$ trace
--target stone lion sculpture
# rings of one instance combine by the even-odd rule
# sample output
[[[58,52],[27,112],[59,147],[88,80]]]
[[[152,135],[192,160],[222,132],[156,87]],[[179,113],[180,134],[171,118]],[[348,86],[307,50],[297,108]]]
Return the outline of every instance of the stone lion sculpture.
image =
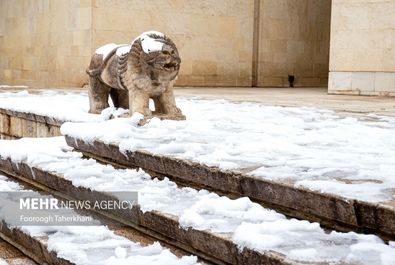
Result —
[[[108,44],[98,48],[92,58],[87,72],[90,78],[89,87],[89,93],[90,113],[99,113],[104,109],[109,107],[108,100],[110,95],[115,107],[129,108],[129,115],[131,116],[137,112],[143,114],[144,118],[142,124],[146,122],[153,114],[149,108],[149,99],[152,98],[155,106],[155,110],[154,114],[160,118],[165,119],[183,120],[185,117],[179,108],[177,108],[173,91],[173,86],[177,78],[181,61],[176,47],[172,40],[160,32],[152,31],[143,33],[139,36],[129,45],[124,45]]]

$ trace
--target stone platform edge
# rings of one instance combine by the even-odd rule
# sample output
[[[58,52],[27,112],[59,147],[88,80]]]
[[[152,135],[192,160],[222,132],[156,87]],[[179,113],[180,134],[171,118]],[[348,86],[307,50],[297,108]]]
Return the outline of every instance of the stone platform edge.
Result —
[[[357,200],[348,199],[332,194],[314,191],[301,187],[296,187],[291,184],[283,183],[224,170],[198,163],[163,155],[157,155],[144,151],[138,151],[122,153],[117,145],[105,143],[97,140],[90,144],[78,139],[66,135],[66,142],[70,146],[90,157],[124,167],[133,168],[138,167],[148,171],[172,178],[177,182],[185,183],[208,189],[215,192],[241,197],[247,196],[253,200],[263,205],[277,210],[289,216],[312,221],[317,221],[329,228],[344,231],[352,230],[364,233],[375,233],[386,239],[395,239],[395,208],[387,205]]]
[[[19,138],[24,137],[43,137],[60,136],[60,125],[65,122],[58,119],[42,115],[11,110],[0,108],[0,135],[2,135],[2,138],[11,139]]]
[[[220,264],[222,263],[233,264],[296,264],[277,252],[261,252],[246,248],[240,250],[237,245],[228,238],[219,234],[215,234],[208,231],[202,231],[191,228],[185,229],[181,228],[177,218],[171,215],[155,211],[142,212],[138,206],[134,206],[129,212],[122,211],[108,210],[100,214],[134,228],[155,238],[163,237],[159,239],[169,244],[205,259]],[[31,184],[36,182],[47,187],[72,198],[91,200],[97,199],[102,200],[108,199],[109,194],[81,187],[74,186],[71,181],[67,180],[58,174],[50,173],[35,167],[31,167],[23,162],[14,162],[10,159],[0,158],[0,169],[6,174]]]
[[[49,251],[46,244],[47,237],[40,236],[32,236],[28,234],[17,228],[11,228],[6,222],[2,221],[0,224],[0,237],[5,241],[9,243],[18,249],[23,253],[32,259],[39,264],[48,264],[67,265],[71,265],[75,264],[69,261],[59,257],[57,257],[57,253],[53,251]]]

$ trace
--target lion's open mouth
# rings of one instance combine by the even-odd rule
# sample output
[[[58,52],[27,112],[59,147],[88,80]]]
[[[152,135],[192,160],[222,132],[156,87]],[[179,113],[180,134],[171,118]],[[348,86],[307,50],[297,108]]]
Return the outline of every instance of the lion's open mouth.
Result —
[[[164,64],[165,65],[162,67],[167,68],[169,69],[177,66],[177,63],[170,62],[172,63],[168,63]]]

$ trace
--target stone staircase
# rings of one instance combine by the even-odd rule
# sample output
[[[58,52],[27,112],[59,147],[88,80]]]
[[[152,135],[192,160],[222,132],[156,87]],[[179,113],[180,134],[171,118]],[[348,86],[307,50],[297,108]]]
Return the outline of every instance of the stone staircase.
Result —
[[[96,264],[95,262],[91,263],[77,262],[73,261],[73,255],[67,255],[68,247],[73,248],[73,241],[67,246],[59,246],[54,249],[50,249],[48,243],[52,236],[57,232],[62,231],[59,227],[32,227],[28,226],[24,227],[16,225],[10,220],[2,220],[0,227],[0,236],[2,240],[0,246],[0,258],[2,258],[9,264],[18,264],[23,265],[36,264],[58,264],[62,265],[79,264]],[[80,201],[85,198],[89,200],[93,199],[97,200],[108,197],[108,195],[73,186],[70,182],[64,181],[61,176],[42,171],[35,168],[31,168],[23,163],[13,163],[9,161],[1,160],[1,184],[4,185],[4,182],[15,184],[21,187],[18,192],[32,191],[37,191],[42,197],[49,196],[63,200],[70,200],[76,195]],[[151,246],[155,242],[159,240],[161,244],[173,254],[175,258],[180,258],[188,256],[192,252],[187,252],[175,246],[162,236],[146,229],[136,223],[140,217],[136,209],[130,213],[130,216],[121,216],[116,213],[79,210],[78,214],[92,217],[102,225],[107,227],[113,234],[111,240],[119,240],[121,246],[127,244],[133,245],[138,243],[142,248]],[[94,238],[96,226],[93,227],[86,227],[76,233],[74,241],[81,244],[79,247],[84,248],[84,245],[95,244],[98,239],[103,240],[108,239],[98,233],[96,238]],[[110,258],[116,250],[110,243],[109,246],[100,246],[100,251],[106,253],[101,255],[102,260]],[[199,262],[202,264],[211,264],[200,257]],[[64,236],[59,239],[66,242],[70,241],[68,237]],[[20,169],[13,168],[9,168],[10,165],[15,166]],[[90,230],[90,233],[84,233],[84,230]],[[140,254],[137,248],[136,255]],[[61,185],[56,187],[55,183]],[[3,199],[1,203],[6,203]],[[143,250],[141,255],[145,255]],[[38,229],[39,232],[34,232]]]
[[[285,228],[277,227],[285,230],[285,235],[294,237],[287,238],[290,242],[286,248],[268,248],[264,251],[250,247],[240,248],[234,239],[234,230],[221,232],[210,229],[200,229],[191,227],[185,228],[182,222],[182,216],[167,210],[173,204],[177,204],[194,198],[194,196],[183,195],[183,188],[169,184],[174,190],[171,194],[178,198],[172,201],[163,208],[152,208],[148,210],[146,204],[150,205],[156,202],[144,200],[127,212],[112,210],[89,213],[96,214],[101,218],[119,223],[142,234],[144,238],[152,238],[173,249],[198,256],[204,262],[219,264],[309,264],[317,262],[305,262],[297,259],[288,248],[299,246],[303,249],[309,246],[319,245],[323,254],[332,253],[331,259],[347,264],[342,258],[341,250],[352,251],[352,245],[358,242],[362,244],[367,243],[371,240],[361,235],[351,234],[344,234],[339,238],[335,232],[329,234],[320,228],[302,221],[284,218],[281,214],[278,219]],[[100,163],[77,156],[75,151],[62,151],[63,147],[59,147],[59,154],[55,153],[50,140],[40,140],[31,139],[24,141],[17,141],[12,144],[18,152],[8,155],[1,153],[0,168],[5,175],[51,194],[67,199],[91,200],[96,199],[104,200],[110,196],[101,186],[106,183],[108,179],[119,174],[131,180],[131,184],[135,183],[136,191],[143,184],[145,188],[153,188],[157,180],[143,178],[144,183],[136,182],[132,180],[140,173],[133,169],[117,169]],[[3,222],[1,234],[3,238],[23,250],[30,250],[32,256],[41,263],[45,262],[49,264],[73,264],[73,262],[59,256],[56,251],[49,251],[45,243],[48,239],[44,236],[31,236],[18,229],[10,229],[8,224]],[[82,171],[86,166],[98,173],[94,184],[84,184],[75,182],[83,179],[85,175]],[[30,152],[21,158],[25,144],[29,146]],[[9,148],[4,144],[0,144],[0,151]],[[377,253],[370,253],[375,260],[379,257]],[[49,152],[45,153],[46,148],[43,143],[48,143]],[[228,196],[236,198],[240,196],[234,193]],[[235,224],[241,225],[243,218]],[[261,211],[271,211],[261,207]],[[307,229],[298,227],[309,225]],[[162,203],[160,195],[157,202]],[[129,183],[125,183],[125,188],[129,187]],[[333,246],[326,244],[333,241]],[[230,199],[229,203],[237,202]],[[226,219],[229,224],[233,222]],[[380,242],[381,247],[386,246]],[[193,188],[188,188],[189,193]],[[295,230],[290,226],[296,226]],[[121,166],[126,167],[123,162]]]
[[[112,210],[86,213],[96,217],[104,224],[115,224],[111,230],[128,238],[132,241],[145,244],[157,241],[180,257],[193,254],[197,256],[199,262],[210,264],[329,264],[335,262],[343,264],[355,264],[344,257],[348,254],[337,254],[343,250],[347,252],[357,242],[365,243],[365,238],[380,238],[387,242],[395,239],[395,205],[391,203],[373,203],[366,201],[346,198],[333,194],[314,191],[288,183],[250,176],[245,172],[226,170],[187,160],[156,154],[141,150],[122,152],[117,144],[108,144],[99,140],[88,142],[81,138],[65,134],[66,142],[74,151],[67,150],[73,156],[54,155],[50,152],[39,158],[39,162],[34,162],[34,158],[45,153],[44,149],[30,147],[29,153],[15,157],[1,153],[2,146],[0,142],[0,171],[11,180],[16,181],[47,194],[66,199],[79,199],[90,200],[94,198],[106,199],[109,195],[104,188],[97,188],[110,179],[111,174],[136,174],[134,169],[139,169],[148,173],[152,179],[146,179],[144,183],[149,187],[158,181],[157,178],[177,184],[175,191],[180,192],[180,198],[175,199],[174,204],[191,199],[181,193],[182,187],[187,187],[198,194],[200,189],[206,189],[211,194],[217,194],[233,201],[247,197],[260,205],[262,211],[274,210],[284,215],[284,231],[289,224],[306,224],[306,222],[319,222],[324,229],[312,228],[299,231],[289,230],[287,239],[303,249],[311,249],[315,244],[320,245],[320,254],[332,255],[328,262],[299,260],[291,248],[299,248],[291,244],[285,248],[268,246],[263,250],[259,247],[248,245],[241,247],[234,239],[234,231],[220,231],[204,228],[185,227],[181,216],[159,208],[146,209],[144,205],[135,206],[127,213]],[[4,138],[45,137],[61,135],[59,128],[64,121],[41,115],[0,109],[0,132]],[[56,250],[48,250],[47,244],[48,236],[33,236],[16,229],[10,229],[9,224],[2,222],[0,236],[40,264],[74,264],[72,261],[62,258]],[[98,186],[76,183],[76,179],[83,179],[85,175],[71,174],[67,167],[73,168],[77,171],[85,167],[105,168],[111,173],[104,173],[98,176]],[[392,264],[379,262],[380,253],[372,253],[364,261],[371,264]],[[341,234],[347,240],[337,242],[336,235],[340,232],[354,231],[361,234]],[[59,170],[50,166],[53,162],[62,165]],[[15,144],[15,151],[24,143]],[[79,151],[84,157],[76,158]],[[142,187],[140,182],[135,189]],[[370,262],[369,257],[378,263]],[[384,248],[389,246],[380,242]],[[314,229],[314,233],[307,230]],[[339,245],[334,249],[332,245]]]
[[[264,253],[250,249],[239,250],[236,244],[225,234],[218,234],[207,231],[203,231],[190,228],[186,230],[181,228],[178,218],[164,212],[156,211],[142,211],[138,205],[128,212],[106,211],[100,212],[99,214],[137,230],[160,241],[189,253],[196,255],[205,260],[218,264],[224,263],[231,264],[287,264],[292,262],[282,255],[270,252]],[[56,194],[62,197],[70,199],[89,200],[93,198],[101,200],[107,200],[110,195],[102,191],[97,191],[90,188],[76,186],[62,174],[58,172],[54,172],[35,166],[28,165],[26,162],[18,162],[10,158],[6,159],[2,158],[0,161],[0,169],[5,174],[19,180],[48,191],[48,193]],[[8,229],[2,232],[9,238],[20,238],[19,234],[12,234]],[[53,263],[53,257],[49,257],[47,261],[51,264]],[[22,236],[22,242],[28,240]]]
[[[212,167],[202,164],[168,156],[155,154],[145,151],[121,152],[119,146],[112,144],[108,144],[96,139],[93,144],[85,142],[81,139],[65,135],[69,146],[89,157],[105,163],[110,163],[116,166],[134,168],[142,168],[155,176],[167,176],[179,184],[205,189],[232,197],[248,197],[261,204],[280,211],[292,217],[313,221],[317,221],[329,228],[345,231],[354,231],[379,234],[385,238],[395,239],[395,208],[393,204],[375,203],[364,201],[347,199],[334,194],[322,193],[282,182],[278,182],[229,170],[222,170],[217,167]]]

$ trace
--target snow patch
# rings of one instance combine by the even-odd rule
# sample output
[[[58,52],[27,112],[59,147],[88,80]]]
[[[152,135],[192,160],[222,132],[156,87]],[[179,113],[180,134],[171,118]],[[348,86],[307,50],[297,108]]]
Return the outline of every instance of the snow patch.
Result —
[[[278,181],[282,181],[319,191],[333,193],[347,198],[366,200],[372,202],[388,201],[394,198],[395,180],[390,172],[395,172],[394,160],[395,156],[395,117],[377,117],[366,120],[341,116],[329,110],[301,107],[281,107],[267,106],[255,103],[233,103],[222,100],[201,100],[186,98],[177,98],[177,104],[188,118],[184,121],[175,121],[154,119],[144,126],[136,126],[128,120],[121,119],[96,123],[75,124],[67,123],[62,126],[62,133],[89,142],[97,139],[107,143],[117,144],[123,152],[141,150],[156,154],[167,155],[229,170],[246,172],[253,176]]]
[[[116,55],[118,56],[121,56],[130,52],[131,46],[132,45],[124,45],[120,46],[116,51]]]
[[[104,45],[100,47],[97,49],[96,49],[95,53],[103,56],[103,60],[107,57],[110,52],[119,46],[120,45],[118,45],[114,43],[111,43]]]
[[[48,90],[48,91],[37,93],[29,93],[28,91],[14,92],[8,92],[0,93],[0,108],[27,113],[31,113],[46,116],[57,119],[61,121],[72,121],[76,122],[97,121],[103,121],[110,118],[112,115],[116,117],[127,112],[127,110],[119,109],[112,107],[103,110],[102,114],[94,114],[88,113],[89,107],[89,101],[85,92],[78,93],[72,92],[60,92]]]
[[[161,51],[163,47],[163,42],[159,39],[160,40],[151,37],[148,35],[154,34],[159,36],[164,37],[164,34],[160,32],[156,31],[147,31],[138,36],[134,41],[133,39],[132,46],[134,42],[139,39],[141,42],[142,47],[144,52],[148,54],[148,53],[152,52]]]

